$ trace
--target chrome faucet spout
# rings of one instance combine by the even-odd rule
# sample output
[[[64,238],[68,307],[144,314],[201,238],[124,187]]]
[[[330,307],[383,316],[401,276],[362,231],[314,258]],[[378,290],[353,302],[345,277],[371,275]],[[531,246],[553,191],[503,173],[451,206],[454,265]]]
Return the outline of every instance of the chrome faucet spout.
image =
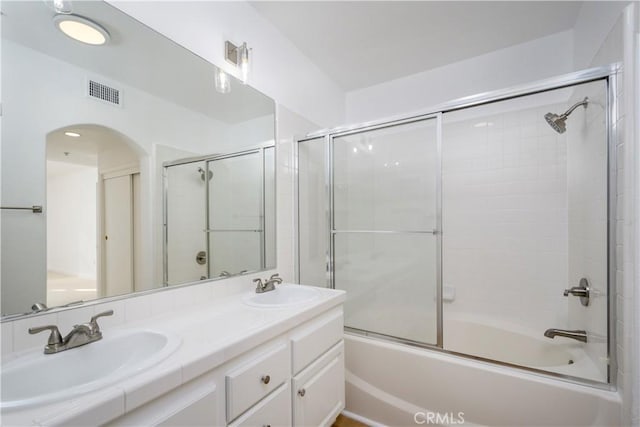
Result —
[[[256,289],[256,293],[262,293],[275,290],[275,284],[280,284],[284,281],[280,278],[278,273],[271,275],[271,277],[263,282],[263,280],[258,278],[253,280],[254,283],[257,283]]]
[[[34,327],[29,329],[29,334],[35,334],[46,330],[50,331],[50,336],[44,350],[44,354],[51,354],[56,353],[97,341],[102,339],[102,333],[96,319],[100,317],[113,315],[113,310],[108,310],[92,317],[88,323],[76,325],[63,339],[56,325],[50,325],[39,327]]]
[[[71,331],[64,337],[63,342],[65,349],[68,349],[84,345],[97,340],[101,338],[101,333],[99,338],[92,333],[92,329],[89,324],[81,324],[79,325],[75,325]]]
[[[587,343],[587,336],[586,331],[582,330],[568,330],[556,329],[552,328],[547,330],[543,333],[545,337],[553,339],[557,336],[569,338],[582,342]]]

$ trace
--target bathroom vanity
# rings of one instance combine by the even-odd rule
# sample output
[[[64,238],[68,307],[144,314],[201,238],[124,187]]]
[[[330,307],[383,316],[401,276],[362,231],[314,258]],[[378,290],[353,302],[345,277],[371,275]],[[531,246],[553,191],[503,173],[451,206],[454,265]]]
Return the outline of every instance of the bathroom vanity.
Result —
[[[108,359],[110,341],[134,358],[139,351],[135,345],[122,345],[120,335],[148,336],[158,334],[167,336],[171,351],[159,350],[153,353],[166,353],[163,360],[153,360],[153,366],[135,368],[125,377],[97,387],[93,390],[66,398],[45,399],[42,404],[27,399],[11,408],[3,401],[2,418],[5,425],[98,425],[121,426],[127,425],[198,426],[202,425],[235,426],[331,425],[344,406],[343,292],[295,285],[282,285],[260,298],[246,286],[242,291],[205,301],[198,305],[110,328],[103,327],[104,340],[72,350],[42,357],[66,357],[77,351],[102,344],[93,351],[104,352]],[[33,355],[34,349],[12,357],[16,360]]]

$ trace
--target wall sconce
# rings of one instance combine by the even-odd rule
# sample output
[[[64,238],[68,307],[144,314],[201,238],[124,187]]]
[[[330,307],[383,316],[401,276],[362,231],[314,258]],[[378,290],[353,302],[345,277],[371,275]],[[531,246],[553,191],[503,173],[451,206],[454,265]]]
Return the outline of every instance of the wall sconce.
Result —
[[[247,84],[249,72],[249,49],[245,41],[242,45],[237,46],[229,41],[225,41],[225,59],[230,63],[234,65],[240,69],[241,75],[241,79],[243,84]]]
[[[220,68],[216,68],[215,75],[215,88],[217,92],[224,94],[229,93],[231,90],[230,79],[228,75]]]
[[[72,14],[72,5],[70,0],[44,0],[48,7],[53,10],[57,14]]]

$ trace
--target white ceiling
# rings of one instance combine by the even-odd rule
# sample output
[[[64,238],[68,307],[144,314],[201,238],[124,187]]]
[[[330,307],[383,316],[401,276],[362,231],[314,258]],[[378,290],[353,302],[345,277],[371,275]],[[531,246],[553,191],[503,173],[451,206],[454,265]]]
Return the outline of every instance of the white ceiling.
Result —
[[[297,46],[313,62],[346,91],[362,88],[452,63],[572,28],[576,21],[582,2],[577,1],[340,1],[257,1],[250,4]]]

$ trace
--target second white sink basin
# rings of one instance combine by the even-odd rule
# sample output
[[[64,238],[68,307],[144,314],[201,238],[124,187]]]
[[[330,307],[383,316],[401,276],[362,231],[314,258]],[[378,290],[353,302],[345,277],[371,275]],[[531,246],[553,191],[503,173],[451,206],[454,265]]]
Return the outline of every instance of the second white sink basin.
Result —
[[[244,298],[244,302],[248,305],[255,307],[270,308],[285,308],[310,302],[317,298],[319,294],[313,287],[291,284],[276,285],[276,290],[260,293],[251,293]]]
[[[151,330],[130,330],[111,333],[107,332],[102,340],[58,353],[46,355],[40,350],[35,350],[2,365],[1,378],[1,409],[20,408],[58,401],[96,390],[123,379],[128,378],[156,364],[167,357],[177,349],[181,341],[179,337]]]

